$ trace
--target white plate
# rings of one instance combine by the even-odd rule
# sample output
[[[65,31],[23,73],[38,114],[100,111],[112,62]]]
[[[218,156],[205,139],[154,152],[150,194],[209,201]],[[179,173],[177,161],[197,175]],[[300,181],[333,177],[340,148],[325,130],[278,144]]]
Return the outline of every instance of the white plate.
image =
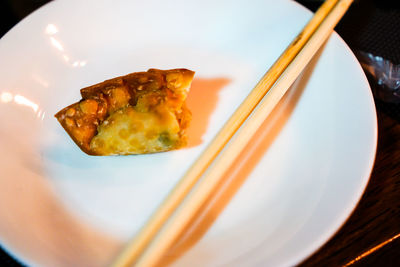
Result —
[[[0,40],[0,243],[20,260],[33,266],[105,266],[127,240],[134,235],[272,63],[313,14],[294,2],[266,0],[254,1],[180,1],[98,1],[63,0],[50,3],[26,18]],[[227,176],[230,185],[202,217],[203,221],[186,244],[196,241],[180,258],[181,248],[171,252],[168,259],[176,258],[173,266],[286,266],[298,263],[327,241],[344,222],[356,205],[367,183],[374,159],[377,137],[377,125],[374,104],[367,81],[355,57],[336,33],[330,39],[279,105]],[[196,70],[196,76],[188,102],[193,114],[189,147],[178,151],[149,155],[118,157],[91,157],[82,153],[70,139],[53,116],[61,108],[79,99],[79,89],[112,77],[146,69],[152,67],[164,69],[182,67]]]

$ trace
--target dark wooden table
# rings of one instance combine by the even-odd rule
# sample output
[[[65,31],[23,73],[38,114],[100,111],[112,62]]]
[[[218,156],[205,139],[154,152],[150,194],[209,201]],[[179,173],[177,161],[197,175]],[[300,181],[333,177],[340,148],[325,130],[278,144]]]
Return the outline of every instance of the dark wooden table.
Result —
[[[400,126],[400,105],[389,104],[377,101],[377,109],[379,133],[378,146],[375,164],[369,183],[361,200],[351,216],[335,236],[315,253],[303,262],[300,266],[400,266]],[[388,1],[361,0],[356,2],[339,25],[336,30],[356,53],[360,50],[389,58],[396,63],[400,64],[400,13],[399,4]],[[0,37],[25,15],[46,1],[21,0],[15,1],[0,2],[0,15],[3,19],[0,29]],[[5,252],[0,249],[0,266],[21,266],[9,257]],[[316,10],[320,3],[316,0],[297,0],[312,10]],[[370,85],[374,86],[372,80]]]

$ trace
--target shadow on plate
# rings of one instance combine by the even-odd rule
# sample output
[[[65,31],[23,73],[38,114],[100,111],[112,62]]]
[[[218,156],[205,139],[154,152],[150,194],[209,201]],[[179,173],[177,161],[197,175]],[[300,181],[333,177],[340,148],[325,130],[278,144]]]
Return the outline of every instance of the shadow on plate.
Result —
[[[209,124],[209,120],[211,115],[215,109],[218,102],[219,93],[221,90],[223,88],[230,83],[230,80],[226,78],[213,78],[209,79],[201,78],[195,78],[192,83],[192,84],[187,100],[187,104],[192,113],[192,121],[190,126],[187,131],[188,137],[189,139],[188,144],[188,148],[196,146],[202,144],[202,137],[206,131]]]
[[[283,128],[293,112],[306,87],[320,55],[321,55],[321,49],[289,90],[255,134],[250,142],[241,153],[221,180],[215,191],[211,194],[212,196],[200,209],[195,217],[184,230],[162,260],[161,266],[166,266],[174,262],[199,241],[213,224],[256,166]]]
[[[123,243],[94,229],[67,211],[63,205],[58,199],[53,187],[43,175],[43,166],[40,158],[34,150],[23,149],[11,141],[8,145],[4,143],[2,147],[12,152],[5,157],[0,165],[6,175],[0,175],[0,186],[1,190],[0,199],[0,235],[1,245],[17,258],[29,265],[66,267],[71,266],[104,266],[104,262],[108,262],[120,249]],[[21,155],[30,159],[30,164],[22,169],[18,161],[26,161]]]

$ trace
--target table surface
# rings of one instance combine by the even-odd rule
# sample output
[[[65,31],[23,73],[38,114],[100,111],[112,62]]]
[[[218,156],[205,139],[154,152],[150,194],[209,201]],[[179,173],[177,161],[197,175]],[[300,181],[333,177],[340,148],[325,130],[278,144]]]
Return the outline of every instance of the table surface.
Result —
[[[400,142],[400,105],[385,103],[376,99],[379,135],[376,159],[369,183],[363,196],[358,205],[342,228],[322,247],[315,253],[303,262],[299,266],[400,266],[400,203]],[[386,1],[363,0],[355,2],[336,29],[354,52],[363,51],[387,58],[396,63],[400,64],[400,11],[399,4]],[[12,0],[0,2],[0,16],[2,20],[0,27],[0,37],[21,19],[33,10],[48,1],[44,0]],[[22,266],[10,257],[0,247],[0,266]],[[315,12],[321,2],[314,0],[296,0]],[[376,86],[371,79],[371,86]]]

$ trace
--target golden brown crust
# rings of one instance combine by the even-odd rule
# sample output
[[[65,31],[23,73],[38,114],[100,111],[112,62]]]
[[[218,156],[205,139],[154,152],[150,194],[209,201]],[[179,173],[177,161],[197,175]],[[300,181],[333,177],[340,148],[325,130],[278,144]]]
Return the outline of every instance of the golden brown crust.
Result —
[[[165,70],[151,69],[146,72],[138,72],[115,78],[81,89],[82,99],[58,112],[55,116],[77,145],[87,154],[94,155],[129,154],[152,153],[177,148],[186,144],[186,137],[185,130],[188,126],[192,116],[185,104],[185,99],[195,72],[185,69],[179,69]],[[121,132],[120,126],[111,126],[105,124],[115,121],[123,124],[136,123],[138,117],[142,120],[150,120],[154,125],[147,123],[144,131],[148,131],[141,135],[136,132],[131,132],[112,135],[113,131],[119,130]],[[120,115],[125,112],[130,116],[115,115],[117,111]],[[122,138],[129,139],[129,145],[125,145],[127,141]],[[151,135],[153,139],[143,140]],[[113,142],[118,145],[103,144]],[[141,144],[136,145],[139,137]],[[150,148],[143,148],[147,143]],[[178,129],[175,124],[179,125]],[[154,136],[150,134],[154,132]]]

